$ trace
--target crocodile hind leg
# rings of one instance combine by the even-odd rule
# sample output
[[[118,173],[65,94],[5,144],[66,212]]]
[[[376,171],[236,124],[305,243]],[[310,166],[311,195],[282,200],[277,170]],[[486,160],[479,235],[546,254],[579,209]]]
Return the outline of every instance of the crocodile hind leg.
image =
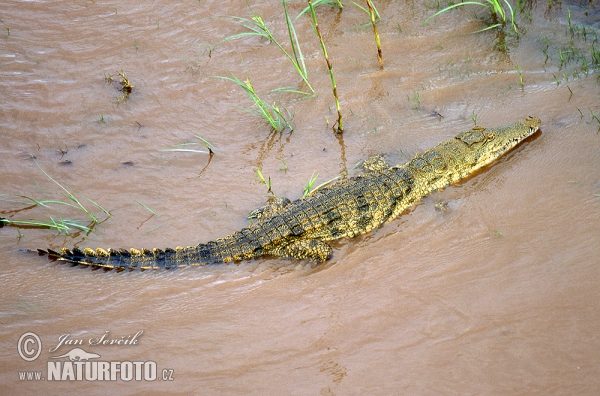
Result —
[[[278,247],[272,250],[265,251],[264,253],[279,257],[299,259],[303,259],[307,258],[316,260],[318,264],[331,258],[333,250],[327,243],[313,239],[300,239],[282,247]]]
[[[267,204],[259,208],[254,210],[249,213],[248,218],[251,218],[259,220],[268,217],[281,210],[291,202],[288,198],[280,197],[273,197]]]

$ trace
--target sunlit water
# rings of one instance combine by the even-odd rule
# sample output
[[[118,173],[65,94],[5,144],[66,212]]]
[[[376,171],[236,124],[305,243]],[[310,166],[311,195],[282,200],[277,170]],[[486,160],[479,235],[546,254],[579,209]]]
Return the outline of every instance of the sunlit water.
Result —
[[[268,91],[280,87],[307,88],[275,43],[249,36],[210,47],[243,29],[224,16],[253,16],[244,2],[113,2],[13,1],[0,5],[0,193],[69,201],[34,161],[102,220],[107,217],[85,197],[103,205],[112,215],[88,233],[74,231],[68,235],[42,229],[5,227],[1,229],[0,394],[60,393],[301,394],[593,394],[600,386],[600,268],[600,142],[598,66],[590,56],[597,43],[599,11],[594,2],[536,3],[517,18],[521,36],[471,32],[484,28],[485,10],[465,7],[420,24],[435,12],[434,1],[377,2],[384,59],[383,69],[377,62],[374,38],[366,13],[348,3],[342,12],[324,6],[316,11],[334,69],[346,130],[340,137],[330,130],[336,118],[329,77],[319,44],[306,15],[295,23],[315,97]],[[474,177],[429,196],[399,218],[366,235],[334,243],[334,258],[319,266],[306,261],[266,259],[207,268],[152,272],[106,273],[51,263],[23,249],[73,247],[170,247],[192,245],[229,234],[247,224],[246,213],[265,203],[268,188],[257,182],[256,167],[270,177],[274,194],[297,199],[313,173],[318,174],[317,185],[338,175],[355,174],[354,165],[370,155],[386,153],[391,163],[400,163],[473,125],[498,126],[529,115],[542,118],[541,133]],[[44,371],[51,357],[66,354],[75,346],[67,344],[50,353],[64,335],[87,342],[81,348],[108,361],[152,361],[172,375],[173,381],[20,381],[19,371]],[[240,86],[213,76],[229,76],[229,71],[243,81],[249,78],[258,94],[292,113],[294,132],[272,132],[261,119],[242,110],[252,105]],[[85,213],[65,206],[27,208],[26,199],[7,194],[0,203],[0,216],[13,220],[61,218],[85,220]],[[288,51],[289,43],[281,3],[253,2],[252,6]],[[39,359],[28,363],[17,355],[18,338],[27,331],[38,334],[43,344]],[[136,345],[87,345],[89,338],[124,339],[144,330]],[[214,145],[214,154],[166,151],[175,148],[204,149],[197,135]],[[135,87],[129,99],[117,90],[121,70]],[[287,5],[293,18],[306,6],[300,2]]]

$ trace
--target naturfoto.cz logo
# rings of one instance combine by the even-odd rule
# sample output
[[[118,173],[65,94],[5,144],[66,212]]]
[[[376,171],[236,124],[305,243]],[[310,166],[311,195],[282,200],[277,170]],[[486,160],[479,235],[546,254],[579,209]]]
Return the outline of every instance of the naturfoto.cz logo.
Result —
[[[124,381],[150,381],[161,380],[170,381],[174,379],[172,369],[164,369],[158,371],[156,361],[108,361],[96,360],[102,358],[99,354],[87,351],[79,347],[75,347],[63,354],[49,357],[47,364],[45,376],[42,371],[19,371],[19,379],[23,381]],[[29,362],[36,360],[40,355],[42,348],[42,343],[40,337],[30,331],[20,337],[17,348],[21,358]],[[137,345],[138,339],[143,333],[142,329],[133,336],[124,336],[119,339],[110,339],[108,330],[102,337],[89,339],[88,345]],[[71,338],[70,334],[59,335],[59,341],[57,345],[49,349],[50,353],[54,352],[63,345],[84,345],[84,340]]]

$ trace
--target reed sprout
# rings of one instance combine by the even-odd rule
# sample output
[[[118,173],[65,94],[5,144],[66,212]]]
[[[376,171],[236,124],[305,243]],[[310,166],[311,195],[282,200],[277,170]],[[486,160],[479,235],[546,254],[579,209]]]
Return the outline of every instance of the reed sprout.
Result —
[[[315,174],[314,170],[313,173],[303,190],[303,197],[305,197],[313,193],[319,189],[341,178],[343,177],[340,175],[337,176],[318,185],[317,187],[313,188],[313,186],[318,178],[318,174],[316,174]]]
[[[319,39],[321,46],[326,62],[330,76],[332,87],[333,95],[336,103],[336,107],[338,118],[336,122],[333,126],[333,130],[338,133],[343,133],[343,121],[338,97],[337,88],[333,72],[332,64],[329,59],[327,51],[317,20],[313,5],[311,0],[308,0],[308,3],[310,10],[315,31]]]
[[[272,105],[261,99],[255,91],[251,82],[248,78],[243,82],[237,78],[234,74],[230,72],[231,77],[223,76],[214,76],[217,78],[228,80],[233,82],[243,89],[254,103],[258,110],[252,111],[267,121],[273,129],[279,132],[283,131],[286,127],[293,131],[293,128],[287,118],[291,118],[291,114],[284,108],[288,114],[286,118],[283,113],[282,110],[274,104]]]
[[[298,74],[309,89],[311,93],[315,92],[308,79],[308,75],[300,45],[293,23],[287,10],[286,1],[282,1],[290,43],[292,50],[292,54],[285,50],[266,25],[262,17],[254,12],[250,6],[249,8],[253,16],[251,19],[233,16],[231,18],[247,29],[248,31],[229,36],[224,39],[212,47],[211,52],[218,46],[228,41],[244,37],[249,37],[253,36],[262,37],[275,44],[290,61]],[[298,93],[307,94],[303,90]]]
[[[372,0],[366,0],[368,6],[371,23],[373,27],[376,42],[377,48],[377,55],[380,66],[383,62],[381,44],[379,35],[375,18],[375,13],[373,5],[371,1]]]
[[[272,185],[270,175],[266,180],[259,168],[255,168],[255,170],[259,178],[254,180],[264,185],[268,188],[268,195],[269,193],[272,197],[276,197],[272,190]]]
[[[433,15],[425,20],[424,25],[430,21],[433,18],[452,9],[463,6],[470,5],[476,5],[488,9],[492,17],[499,18],[502,23],[497,23],[477,31],[475,33],[481,32],[503,26],[510,22],[511,29],[517,34],[519,33],[515,21],[515,16],[516,12],[513,8],[508,0],[486,0],[484,1],[465,1],[451,5],[437,12]]]

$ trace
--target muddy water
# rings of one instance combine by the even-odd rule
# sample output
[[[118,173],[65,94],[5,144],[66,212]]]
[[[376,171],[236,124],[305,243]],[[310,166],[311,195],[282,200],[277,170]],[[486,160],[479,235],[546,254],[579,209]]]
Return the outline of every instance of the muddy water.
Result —
[[[385,67],[379,68],[371,29],[356,29],[367,21],[366,14],[349,4],[341,13],[324,7],[317,12],[334,66],[347,133],[338,138],[329,129],[335,118],[329,79],[319,46],[305,17],[296,23],[315,97],[267,93],[281,86],[305,88],[283,54],[264,39],[247,37],[220,45],[211,52],[208,46],[242,30],[224,16],[252,16],[244,2],[106,2],[16,1],[1,3],[0,56],[0,193],[69,201],[32,160],[83,201],[102,221],[107,217],[84,198],[89,197],[112,213],[90,233],[73,231],[67,235],[43,229],[6,227],[0,229],[0,323],[0,394],[87,392],[215,394],[593,394],[600,386],[600,246],[600,126],[591,113],[600,114],[598,74],[589,57],[599,14],[593,3],[585,9],[577,0],[570,5],[578,34],[570,37],[566,7],[539,2],[518,19],[522,37],[470,33],[483,27],[481,10],[461,9],[419,26],[433,11],[429,1],[378,2]],[[476,176],[430,196],[397,219],[367,235],[334,243],[334,258],[321,266],[275,258],[200,269],[116,274],[61,266],[21,250],[42,247],[160,247],[195,244],[226,235],[246,225],[245,214],[264,203],[268,189],[255,181],[257,167],[271,177],[274,193],[297,200],[313,172],[319,173],[318,183],[342,174],[354,174],[353,165],[370,155],[386,153],[390,161],[400,163],[471,126],[474,114],[479,125],[499,126],[530,114],[542,118],[542,132]],[[156,362],[157,374],[173,381],[52,381],[19,380],[19,371],[42,371],[76,346],[101,356],[89,361]],[[260,119],[241,110],[252,103],[234,83],[210,77],[228,73],[251,80],[257,92],[293,113],[294,132],[273,133]],[[46,209],[8,201],[25,199],[8,194],[0,204],[0,216],[12,219],[85,219],[83,212],[61,205]],[[285,46],[286,30],[280,3],[251,3]],[[42,353],[31,363],[19,357],[17,343],[26,331],[39,335]],[[215,155],[164,150],[200,142],[196,134],[213,144]],[[128,99],[120,102],[116,83],[119,70],[136,86]],[[589,58],[588,76],[579,58],[561,66],[559,55],[567,52],[573,48]],[[89,345],[89,339],[132,341],[122,345]],[[288,7],[295,16],[305,5],[293,2]]]

